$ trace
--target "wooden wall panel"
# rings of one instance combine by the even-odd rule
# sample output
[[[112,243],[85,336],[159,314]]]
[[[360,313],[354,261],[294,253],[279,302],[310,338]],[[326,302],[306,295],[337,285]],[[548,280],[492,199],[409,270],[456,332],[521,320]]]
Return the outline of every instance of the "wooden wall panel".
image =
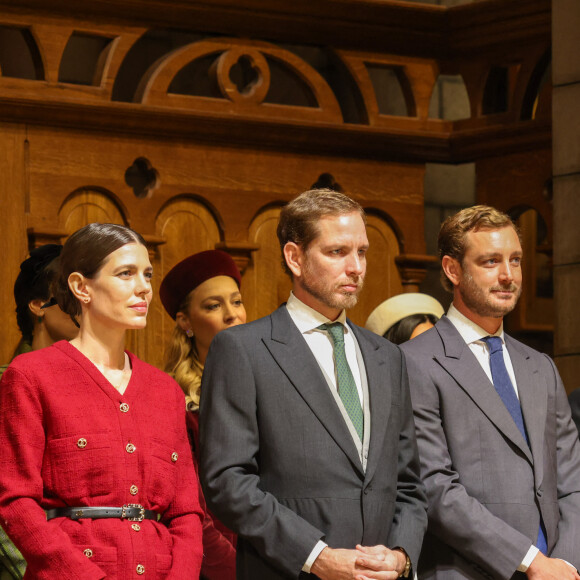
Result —
[[[107,193],[86,189],[81,189],[69,196],[59,211],[59,225],[66,232],[67,236],[73,233],[80,228],[90,223],[96,222],[105,223],[114,223],[126,225],[126,221],[119,208]]]
[[[288,275],[282,270],[280,249],[276,233],[280,208],[274,207],[261,211],[253,221],[249,229],[249,236],[251,241],[260,247],[253,253],[251,262],[244,274],[243,281],[242,293],[249,321],[253,320],[271,312],[287,299],[291,289],[291,284]]]
[[[350,316],[361,324],[377,303],[403,289],[416,290],[427,264],[423,226],[425,162],[457,163],[494,157],[477,167],[488,174],[481,187],[493,191],[493,179],[507,168],[498,166],[497,157],[518,154],[530,163],[537,149],[550,147],[550,119],[522,116],[522,97],[527,94],[539,58],[550,44],[550,1],[508,0],[450,8],[374,0],[360,13],[360,0],[320,3],[244,0],[170,2],[144,0],[136,13],[134,0],[100,1],[81,6],[68,0],[49,3],[29,0],[16,4],[0,1],[0,32],[17,29],[29,39],[4,52],[0,77],[0,120],[6,123],[0,136],[0,193],[9,217],[2,224],[10,275],[0,283],[0,322],[6,330],[0,354],[7,361],[17,337],[10,291],[28,242],[35,245],[65,238],[70,231],[94,219],[124,222],[146,237],[156,272],[155,289],[166,271],[184,256],[219,244],[245,265],[244,292],[250,320],[268,313],[287,297],[290,285],[281,268],[275,232],[278,207],[319,180],[325,173],[369,210],[369,270],[365,292]],[[427,104],[438,73],[464,74],[472,100],[472,118],[456,122],[430,118]],[[71,34],[110,40],[100,54],[91,81],[59,77]],[[129,346],[140,356],[159,366],[170,325],[157,300],[153,304],[148,330],[130,337]],[[510,80],[507,112],[482,115],[482,83],[492,66],[508,66],[521,72]],[[379,104],[386,98],[372,82],[368,67],[395,69],[403,80],[407,116],[384,114]],[[144,158],[159,178],[146,196],[136,196],[124,175],[138,158]],[[209,49],[218,48],[217,59],[185,82],[192,90],[173,90],[175,79]],[[306,86],[314,97],[310,103],[287,101],[279,95],[295,94],[291,77]],[[253,77],[235,79],[231,74],[244,63],[252,65]],[[35,60],[39,61],[20,74],[10,73],[22,58]],[[90,69],[90,54],[77,51],[72,60]],[[522,180],[508,169],[506,185]],[[273,62],[283,65],[286,74],[280,76]]]
[[[0,221],[2,252],[2,268],[3,274],[0,278],[0,325],[2,329],[2,337],[0,341],[0,362],[9,361],[20,339],[20,334],[16,324],[15,309],[13,294],[14,281],[18,274],[21,261],[25,259],[28,253],[26,230],[27,194],[26,161],[27,152],[25,127],[2,124],[0,130],[0,203],[2,214]]]
[[[498,158],[482,160],[477,163],[477,198],[479,203],[486,203],[508,213],[514,218],[518,218],[518,224],[522,232],[522,244],[524,249],[522,294],[517,306],[506,320],[507,327],[512,333],[521,332],[552,333],[554,326],[555,303],[553,297],[541,284],[551,286],[553,244],[552,207],[552,156],[550,148],[524,154],[520,153]],[[538,219],[542,225],[538,228]]]
[[[390,297],[403,292],[400,275],[395,263],[395,257],[400,253],[398,240],[391,227],[380,217],[370,214],[367,218],[367,234],[369,241],[369,249],[367,255],[367,272],[363,289],[356,307],[348,311],[349,318],[358,325],[364,325],[372,310],[383,301]]]

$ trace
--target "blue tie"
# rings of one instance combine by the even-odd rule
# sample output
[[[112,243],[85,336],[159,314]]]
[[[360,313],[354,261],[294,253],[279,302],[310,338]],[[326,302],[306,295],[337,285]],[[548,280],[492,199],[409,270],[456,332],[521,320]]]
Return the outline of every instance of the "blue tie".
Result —
[[[488,336],[480,339],[487,344],[490,352],[490,366],[494,387],[508,410],[519,430],[529,446],[529,442],[526,431],[520,404],[507,370],[503,356],[502,339],[496,336]],[[541,516],[536,546],[543,554],[547,555],[547,543],[545,529]]]

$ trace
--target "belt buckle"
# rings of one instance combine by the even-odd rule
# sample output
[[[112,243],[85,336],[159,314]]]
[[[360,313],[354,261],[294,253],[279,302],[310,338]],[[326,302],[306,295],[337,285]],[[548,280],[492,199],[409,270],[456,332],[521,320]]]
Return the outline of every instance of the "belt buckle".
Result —
[[[122,511],[121,518],[129,521],[136,522],[142,522],[145,516],[145,510],[143,506],[139,504],[126,504],[122,506]],[[126,510],[129,508],[136,508],[140,510],[138,517],[127,517]]]

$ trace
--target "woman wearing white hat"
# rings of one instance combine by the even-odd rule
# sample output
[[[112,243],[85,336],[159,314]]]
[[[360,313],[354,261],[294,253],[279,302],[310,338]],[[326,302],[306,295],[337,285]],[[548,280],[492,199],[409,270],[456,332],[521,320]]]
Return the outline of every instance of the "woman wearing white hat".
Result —
[[[370,330],[396,344],[401,344],[432,328],[437,321],[444,313],[443,307],[434,297],[421,293],[404,293],[388,299],[375,308],[366,321],[365,327]]]

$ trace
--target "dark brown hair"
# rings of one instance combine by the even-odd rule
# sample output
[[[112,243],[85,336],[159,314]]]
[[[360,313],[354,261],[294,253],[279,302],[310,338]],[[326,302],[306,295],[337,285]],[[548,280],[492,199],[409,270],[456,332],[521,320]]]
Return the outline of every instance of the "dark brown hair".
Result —
[[[454,258],[462,265],[466,250],[466,234],[471,231],[476,232],[481,230],[500,229],[510,226],[514,228],[519,237],[519,231],[510,216],[492,207],[483,205],[477,205],[462,210],[446,219],[441,226],[438,238],[438,247],[440,260],[446,255]],[[442,270],[441,279],[444,288],[449,292],[453,292],[453,285]]]
[[[102,266],[109,255],[126,244],[135,243],[147,246],[141,235],[127,227],[116,224],[91,223],[72,234],[65,243],[60,256],[60,266],[58,276],[53,285],[53,292],[59,307],[73,319],[81,314],[81,305],[70,289],[68,283],[69,275],[76,271],[89,279],[94,277]]]
[[[438,322],[438,317],[432,314],[422,314],[420,313],[407,316],[390,327],[383,335],[386,339],[395,344],[399,345],[410,340],[412,334],[416,327],[421,324],[429,322],[434,325]]]
[[[14,289],[14,296],[16,304],[16,310],[17,322],[24,340],[31,343],[33,338],[34,322],[34,316],[29,307],[29,303],[37,298],[48,302],[50,295],[50,284],[57,274],[58,270],[58,258],[62,249],[62,245],[52,244],[47,244],[31,250],[30,257],[20,264],[20,272],[15,282]]]
[[[282,264],[285,271],[292,277],[292,273],[288,267],[284,255],[284,247],[289,242],[293,242],[301,247],[303,251],[307,250],[309,245],[319,234],[318,222],[322,217],[343,215],[358,212],[366,224],[366,218],[364,210],[359,203],[342,193],[327,189],[315,189],[304,192],[284,206],[281,212],[277,229],[277,234],[282,255]]]

